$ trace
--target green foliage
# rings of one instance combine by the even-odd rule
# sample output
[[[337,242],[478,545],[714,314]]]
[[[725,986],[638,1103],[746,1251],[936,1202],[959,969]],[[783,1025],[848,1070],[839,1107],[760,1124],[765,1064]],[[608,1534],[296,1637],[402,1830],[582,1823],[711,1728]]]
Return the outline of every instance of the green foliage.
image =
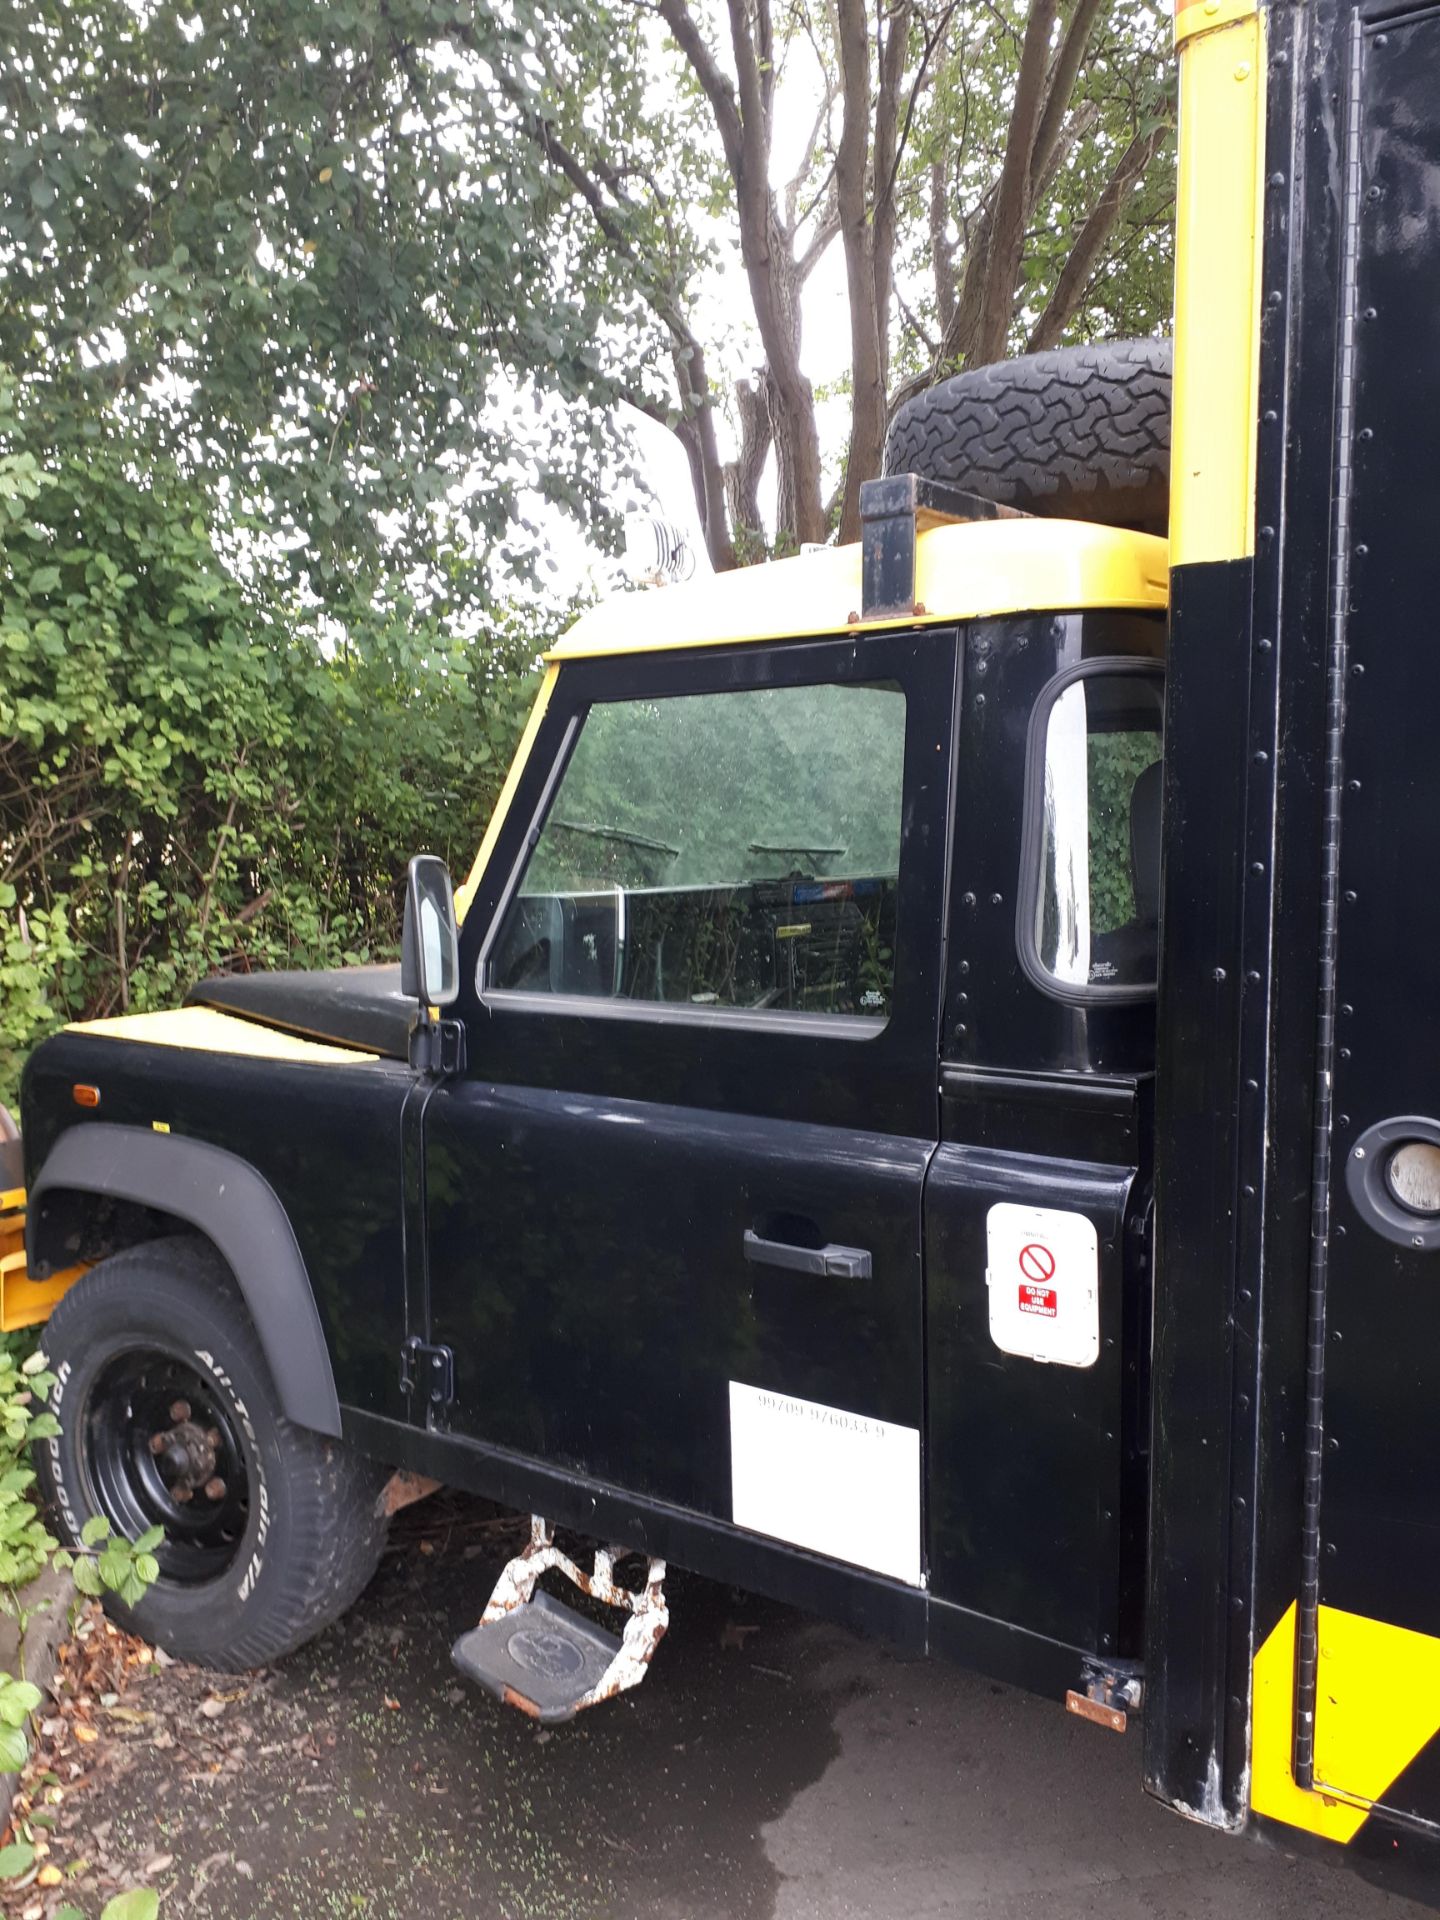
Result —
[[[18,1878],[29,1870],[35,1859],[35,1848],[28,1842],[13,1842],[0,1848],[0,1880]]]
[[[23,373],[57,447],[116,422],[141,457],[207,482],[248,536],[229,557],[281,576],[336,614],[406,590],[428,604],[488,600],[495,575],[473,563],[482,550],[506,558],[519,480],[592,520],[597,509],[591,474],[605,429],[591,401],[606,401],[607,282],[571,269],[546,171],[519,123],[545,95],[535,55],[541,0],[456,7],[427,0],[235,0],[224,6],[133,5],[127,0],[28,0],[0,28],[6,111],[0,118],[0,269],[12,283],[0,313],[0,361]],[[575,0],[542,0],[545,19],[582,43],[595,29]],[[550,396],[557,405],[521,407],[525,396]]]
[[[32,1445],[59,1433],[58,1420],[44,1405],[55,1380],[38,1352],[21,1357],[27,1336],[9,1336],[0,1341],[0,1607],[23,1623],[29,1618],[22,1592],[50,1564],[71,1568],[78,1591],[97,1597],[112,1591],[134,1606],[160,1573],[154,1553],[164,1534],[155,1526],[133,1543],[113,1535],[108,1521],[98,1518],[87,1522],[77,1553],[63,1552],[43,1522],[30,1493],[36,1477],[28,1458]],[[35,1685],[0,1671],[0,1773],[21,1771],[28,1756],[26,1724],[42,1698]],[[0,1850],[0,1878],[25,1873],[34,1855],[24,1842]]]
[[[26,1049],[66,1019],[174,1004],[194,980],[216,969],[335,964],[391,950],[408,855],[427,846],[463,870],[483,828],[533,692],[529,668],[549,636],[541,620],[496,615],[465,640],[412,612],[376,613],[333,636],[279,584],[241,582],[218,555],[204,492],[170,462],[151,456],[143,486],[118,434],[43,457],[12,387],[0,390],[0,1099],[11,1102]]]
[[[1088,793],[1090,864],[1090,908],[1092,937],[1109,933],[1132,922],[1136,916],[1131,849],[1131,800],[1137,777],[1159,758],[1159,735],[1151,730],[1092,734],[1089,741]]]
[[[1021,353],[1112,170],[1133,139],[1155,132],[1165,134],[1100,254],[1064,340],[1074,342],[1152,335],[1169,327],[1173,301],[1175,73],[1168,15],[1145,0],[1104,0],[1075,86],[1059,153],[1040,191],[1024,245],[1009,351]],[[899,330],[895,372],[906,376],[930,365],[929,346],[943,331],[935,272],[937,257],[948,260],[955,285],[963,278],[968,245],[1000,175],[1027,12],[1022,0],[961,0],[938,46],[932,80],[920,94],[899,177],[899,279],[911,316]]]
[[[159,1896],[153,1889],[134,1889],[115,1896],[107,1903],[100,1920],[155,1920],[159,1910]]]
[[[604,275],[578,268],[571,207],[520,127],[549,86],[536,47],[557,36],[593,74],[599,25],[575,0],[452,8],[425,0],[242,0],[223,9],[89,0],[32,0],[0,25],[0,272],[10,297],[0,306],[0,1098],[12,1104],[25,1051],[64,1020],[170,1005],[210,970],[342,963],[391,950],[406,858],[424,846],[467,865],[532,694],[531,667],[564,610],[506,607],[527,575],[521,487],[596,523],[613,294]]]
[[[617,703],[593,709],[569,766],[526,884],[537,889],[563,882],[580,887],[727,884],[802,872],[893,876],[898,870],[904,730],[904,699],[892,688],[819,686]]]

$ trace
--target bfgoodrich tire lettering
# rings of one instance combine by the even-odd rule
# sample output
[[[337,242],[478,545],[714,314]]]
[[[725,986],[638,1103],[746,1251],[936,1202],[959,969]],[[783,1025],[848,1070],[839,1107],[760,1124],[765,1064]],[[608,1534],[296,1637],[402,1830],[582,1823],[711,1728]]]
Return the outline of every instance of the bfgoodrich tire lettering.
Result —
[[[51,1398],[62,1432],[36,1449],[40,1483],[67,1544],[76,1544],[86,1520],[99,1511],[127,1533],[164,1514],[152,1502],[166,1491],[148,1468],[155,1415],[145,1395],[181,1395],[185,1430],[200,1449],[198,1472],[230,1490],[212,1502],[190,1492],[161,1553],[162,1576],[133,1610],[111,1596],[106,1605],[118,1621],[177,1657],[232,1670],[262,1664],[289,1652],[340,1616],[369,1581],[383,1546],[386,1525],[373,1511],[384,1472],[340,1442],[297,1427],[282,1415],[257,1336],[228,1269],[207,1241],[185,1237],[164,1240],[118,1254],[99,1264],[66,1294],[45,1329],[44,1348],[57,1379]],[[180,1537],[197,1503],[227,1510],[231,1527],[192,1540]],[[116,1439],[117,1410],[133,1415],[134,1436]]]

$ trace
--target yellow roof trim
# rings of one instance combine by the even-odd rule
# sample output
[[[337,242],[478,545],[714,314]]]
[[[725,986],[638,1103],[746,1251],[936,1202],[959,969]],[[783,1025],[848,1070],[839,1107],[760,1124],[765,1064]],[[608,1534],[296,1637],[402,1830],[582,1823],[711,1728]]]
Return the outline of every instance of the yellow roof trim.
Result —
[[[1161,538],[1088,523],[1031,517],[938,526],[918,535],[915,592],[923,614],[861,623],[861,547],[855,544],[690,581],[677,587],[618,595],[586,612],[546,658],[558,662],[580,657],[761,641],[910,626],[919,618],[936,624],[1011,614],[1103,608],[1164,610],[1168,603],[1168,548]]]
[[[145,1044],[318,1064],[343,1065],[371,1061],[378,1057],[370,1052],[317,1042],[204,1007],[181,1008],[69,1024],[67,1031],[105,1036]]]

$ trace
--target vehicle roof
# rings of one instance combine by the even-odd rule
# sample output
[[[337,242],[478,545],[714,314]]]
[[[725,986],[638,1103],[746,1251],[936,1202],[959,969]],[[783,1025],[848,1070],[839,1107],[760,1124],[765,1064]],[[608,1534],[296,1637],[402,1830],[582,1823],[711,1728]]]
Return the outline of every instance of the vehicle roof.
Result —
[[[619,594],[585,612],[547,657],[558,662],[579,657],[807,637],[850,630],[865,631],[1024,613],[1106,608],[1163,610],[1168,605],[1168,546],[1159,537],[1084,522],[1020,517],[935,526],[917,535],[915,615],[861,622],[861,546],[857,543],[689,581],[663,590]]]

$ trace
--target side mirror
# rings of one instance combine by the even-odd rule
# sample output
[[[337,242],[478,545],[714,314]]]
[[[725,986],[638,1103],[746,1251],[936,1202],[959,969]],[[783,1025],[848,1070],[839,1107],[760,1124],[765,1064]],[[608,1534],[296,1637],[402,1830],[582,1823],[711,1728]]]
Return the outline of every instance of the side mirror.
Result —
[[[410,859],[402,939],[401,986],[402,994],[419,1002],[422,1009],[448,1006],[456,1000],[459,989],[459,934],[450,875],[444,861],[436,856],[420,854]]]

